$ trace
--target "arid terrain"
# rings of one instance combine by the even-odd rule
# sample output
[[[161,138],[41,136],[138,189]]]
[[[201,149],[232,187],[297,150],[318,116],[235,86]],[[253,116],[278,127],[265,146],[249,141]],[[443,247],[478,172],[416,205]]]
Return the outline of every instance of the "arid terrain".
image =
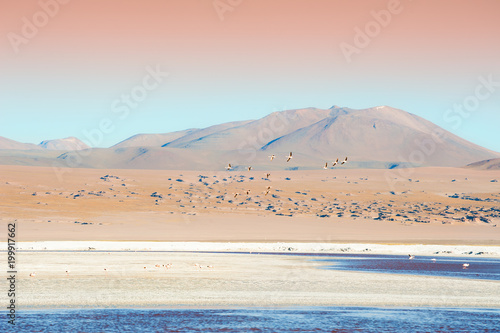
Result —
[[[50,240],[147,240],[170,241],[288,241],[331,242],[342,241],[408,243],[498,244],[500,240],[500,172],[459,168],[430,168],[379,170],[374,169],[297,171],[271,171],[268,179],[265,170],[212,172],[188,171],[72,169],[59,170],[41,167],[0,166],[0,188],[1,224],[18,221],[18,240],[23,241]]]

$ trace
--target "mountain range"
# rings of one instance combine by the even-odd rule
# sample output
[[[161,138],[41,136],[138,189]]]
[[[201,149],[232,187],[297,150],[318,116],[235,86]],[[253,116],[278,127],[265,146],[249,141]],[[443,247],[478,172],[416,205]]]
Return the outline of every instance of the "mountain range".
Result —
[[[38,150],[42,149],[49,150],[63,150],[70,151],[87,149],[92,148],[86,144],[82,141],[75,137],[70,137],[62,139],[46,140],[37,145],[29,143],[23,143],[19,142],[0,136],[0,150]]]
[[[109,148],[91,148],[81,141],[73,137],[64,139],[44,141],[38,145],[21,143],[0,137],[0,164],[59,166],[98,168],[222,170],[229,163],[241,171],[251,165],[257,170],[290,169],[317,169],[328,163],[348,156],[348,163],[340,167],[359,168],[391,168],[415,166],[463,166],[476,162],[500,157],[500,153],[492,151],[463,139],[416,115],[387,106],[381,106],[359,110],[335,106],[328,109],[308,108],[275,112],[256,120],[230,122],[199,129],[192,129],[160,134],[141,134],[135,135]],[[293,151],[293,158],[288,164],[285,157]],[[276,154],[276,158],[273,162],[267,157]]]

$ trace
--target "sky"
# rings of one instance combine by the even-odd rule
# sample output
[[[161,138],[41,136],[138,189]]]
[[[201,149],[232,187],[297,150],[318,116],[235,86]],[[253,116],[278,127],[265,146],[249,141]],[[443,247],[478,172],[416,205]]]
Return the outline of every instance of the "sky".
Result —
[[[23,142],[38,143],[44,140],[75,136],[96,147],[108,147],[138,133],[163,133],[190,128],[200,128],[225,122],[260,118],[274,111],[309,107],[326,108],[336,105],[358,109],[382,105],[387,105],[416,114],[468,140],[495,151],[500,151],[500,22],[500,1],[494,0],[216,0],[59,0],[20,1],[0,0],[0,98],[0,136]]]

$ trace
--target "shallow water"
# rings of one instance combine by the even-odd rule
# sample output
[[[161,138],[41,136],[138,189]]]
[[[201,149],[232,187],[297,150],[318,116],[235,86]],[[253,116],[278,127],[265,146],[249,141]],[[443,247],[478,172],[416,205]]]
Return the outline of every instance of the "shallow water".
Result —
[[[448,332],[452,331],[475,332],[499,332],[500,309],[412,308],[315,307],[302,307],[300,308],[256,308],[220,309],[165,309],[161,310],[139,309],[105,309],[20,311],[17,319],[16,332],[180,332],[350,332]]]
[[[439,276],[459,278],[495,280],[500,280],[500,259],[492,258],[463,258],[418,256],[410,260],[408,256],[394,255],[351,255],[335,256],[323,259],[315,260],[325,263],[324,269],[346,270],[370,272],[420,275]],[[468,267],[464,269],[463,264],[468,263]],[[334,265],[327,265],[330,263]]]

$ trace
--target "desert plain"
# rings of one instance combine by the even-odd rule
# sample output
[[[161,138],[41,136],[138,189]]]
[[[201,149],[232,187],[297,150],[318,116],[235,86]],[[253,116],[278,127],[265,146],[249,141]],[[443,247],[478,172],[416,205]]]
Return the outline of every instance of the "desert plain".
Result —
[[[7,224],[15,222],[20,290],[20,308],[191,306],[273,306],[310,305],[500,307],[499,281],[323,270],[313,256],[258,255],[250,252],[309,253],[363,252],[426,255],[500,258],[500,171],[465,168],[425,168],[388,170],[366,169],[348,169],[273,171],[216,171],[68,169],[63,171],[47,167],[0,166],[0,227],[7,231]]]
[[[273,241],[330,242],[346,241],[361,242],[414,243],[499,244],[500,238],[500,170],[491,171],[460,168],[427,168],[384,170],[370,169],[354,169],[287,171],[271,171],[268,179],[266,170],[239,171],[190,171],[66,169],[64,173],[49,167],[0,166],[0,203],[2,224],[18,220],[18,241],[66,240],[159,241]]]

